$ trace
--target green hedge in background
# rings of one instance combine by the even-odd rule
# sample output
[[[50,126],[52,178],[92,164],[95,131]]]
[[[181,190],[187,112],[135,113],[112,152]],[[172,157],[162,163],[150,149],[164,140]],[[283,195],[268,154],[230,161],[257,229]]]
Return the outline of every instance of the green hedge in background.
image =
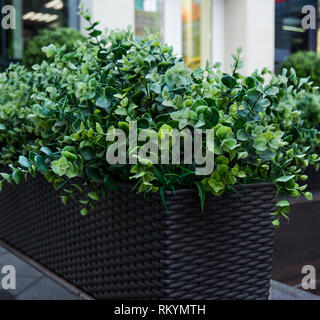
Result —
[[[85,37],[81,33],[75,29],[69,28],[58,28],[56,29],[44,29],[39,32],[28,44],[25,51],[24,56],[23,62],[25,66],[29,68],[35,64],[40,64],[44,60],[50,60],[42,50],[42,47],[48,46],[50,44],[54,44],[58,48],[63,47],[61,46],[66,45],[65,54],[73,51],[75,47],[75,43],[79,40],[83,41],[87,41]],[[53,61],[53,57],[51,60]]]
[[[300,139],[302,144],[310,146],[311,150],[317,151],[320,142],[319,135],[315,132],[320,129],[320,96],[318,92],[314,93],[309,92],[296,99],[291,99],[284,102],[277,107],[280,108],[284,111],[284,117],[286,112],[289,113],[294,109],[299,110],[300,114],[299,116],[304,125],[305,128],[310,130],[305,132],[302,130]],[[320,86],[320,56],[317,52],[311,51],[301,51],[291,55],[281,66],[282,69],[289,69],[293,68],[296,72],[297,76],[302,77],[309,77],[311,82],[312,80],[315,86]]]
[[[295,100],[290,104],[294,104],[297,110],[301,111],[300,117],[301,121],[303,121],[306,131],[302,130],[300,137],[300,142],[305,145],[310,146],[311,150],[318,153],[319,149],[320,142],[320,138],[318,133],[320,128],[320,95],[317,93],[312,93],[308,92]]]
[[[289,56],[289,58],[281,65],[281,69],[285,68],[289,70],[292,68],[294,68],[298,77],[310,77],[310,80],[314,82],[314,85],[320,86],[320,55],[313,51],[300,51]]]
[[[32,116],[32,105],[30,102],[32,91],[32,87],[34,83],[34,78],[32,73],[28,72],[26,68],[17,64],[12,64],[5,73],[0,73],[0,166],[2,167],[11,163],[21,154],[26,155],[28,150],[32,150],[33,143],[36,139]]]
[[[305,122],[305,126],[309,129],[316,128],[314,127],[319,128],[320,126],[320,95],[318,94],[307,93],[297,100],[297,106],[300,111],[301,109],[301,117],[304,121]]]

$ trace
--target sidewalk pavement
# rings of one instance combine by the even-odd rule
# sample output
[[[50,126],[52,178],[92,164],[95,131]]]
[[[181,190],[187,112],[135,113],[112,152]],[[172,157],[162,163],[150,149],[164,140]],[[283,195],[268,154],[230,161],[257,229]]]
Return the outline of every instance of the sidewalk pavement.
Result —
[[[16,271],[16,290],[6,290],[0,289],[0,300],[81,300],[85,298],[70,291],[39,271],[10,252],[0,246],[0,271],[4,265],[11,265],[15,267]],[[311,294],[272,280],[271,285],[271,293],[270,300],[320,300],[320,297]]]
[[[6,290],[0,289],[0,300],[78,300],[79,297],[65,289],[65,288],[55,282],[31,266],[2,247],[0,247],[0,271],[4,265],[11,265],[15,267],[16,271],[16,290]]]

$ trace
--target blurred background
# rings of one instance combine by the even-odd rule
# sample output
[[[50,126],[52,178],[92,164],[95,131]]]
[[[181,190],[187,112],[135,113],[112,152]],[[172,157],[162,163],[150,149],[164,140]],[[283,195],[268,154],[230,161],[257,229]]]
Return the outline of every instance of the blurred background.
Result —
[[[237,47],[242,46],[244,50],[245,66],[245,72],[249,73],[256,68],[268,67],[277,71],[281,63],[287,59],[290,54],[302,50],[320,51],[320,35],[318,27],[314,30],[304,30],[301,26],[302,17],[301,8],[307,4],[312,5],[319,11],[319,0],[313,0],[165,0],[83,0],[84,5],[91,10],[94,20],[101,21],[101,28],[125,28],[129,25],[133,26],[136,36],[142,36],[146,27],[153,33],[159,32],[163,42],[173,45],[177,53],[183,56],[187,64],[192,68],[200,65],[204,65],[207,60],[211,62],[220,61],[227,72],[231,61],[230,54],[234,52]],[[85,24],[77,15],[79,0],[0,0],[1,7],[7,4],[13,5],[16,9],[16,30],[1,30],[0,63],[3,70],[11,61],[22,61],[29,43],[42,29],[54,29],[64,27],[70,27],[84,33]]]

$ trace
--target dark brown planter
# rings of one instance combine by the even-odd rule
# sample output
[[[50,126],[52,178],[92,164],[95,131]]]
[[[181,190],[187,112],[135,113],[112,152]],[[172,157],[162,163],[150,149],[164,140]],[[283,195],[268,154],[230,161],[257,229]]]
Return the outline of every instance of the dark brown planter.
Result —
[[[78,203],[69,203],[67,207],[61,204],[59,196],[43,178],[39,177],[15,187],[8,186],[0,194],[0,237],[9,244],[97,299],[267,299],[269,294],[269,283],[271,274],[273,235],[270,213],[274,210],[275,188],[273,184],[255,184],[236,187],[239,193],[228,193],[221,197],[207,196],[205,213],[201,213],[198,195],[190,190],[181,190],[174,194],[169,191],[166,195],[169,213],[165,212],[159,194],[152,194],[145,198],[130,191],[129,186],[122,186],[118,192],[110,192],[107,198],[97,204],[95,209],[86,217],[80,216]]]
[[[308,175],[308,180],[304,183],[307,184],[308,184],[308,190],[320,190],[320,171],[316,172],[313,166],[309,166],[306,170],[305,174]]]

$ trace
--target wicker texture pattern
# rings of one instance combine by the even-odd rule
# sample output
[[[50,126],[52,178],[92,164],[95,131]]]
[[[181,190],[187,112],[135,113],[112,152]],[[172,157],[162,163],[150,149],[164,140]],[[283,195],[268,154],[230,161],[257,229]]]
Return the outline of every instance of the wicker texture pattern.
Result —
[[[270,214],[274,209],[275,189],[274,184],[257,184],[236,187],[239,193],[229,193],[221,197],[207,196],[205,213],[201,213],[198,196],[194,191],[186,190],[166,194],[169,216],[165,211],[159,195],[154,193],[145,198],[130,191],[130,187],[122,186],[118,192],[110,192],[107,198],[97,203],[95,209],[85,218],[79,214],[79,203],[69,203],[66,207],[60,202],[59,195],[43,178],[39,177],[14,187],[8,186],[0,193],[0,238],[91,295],[98,299],[268,299],[273,243],[273,229]]]

